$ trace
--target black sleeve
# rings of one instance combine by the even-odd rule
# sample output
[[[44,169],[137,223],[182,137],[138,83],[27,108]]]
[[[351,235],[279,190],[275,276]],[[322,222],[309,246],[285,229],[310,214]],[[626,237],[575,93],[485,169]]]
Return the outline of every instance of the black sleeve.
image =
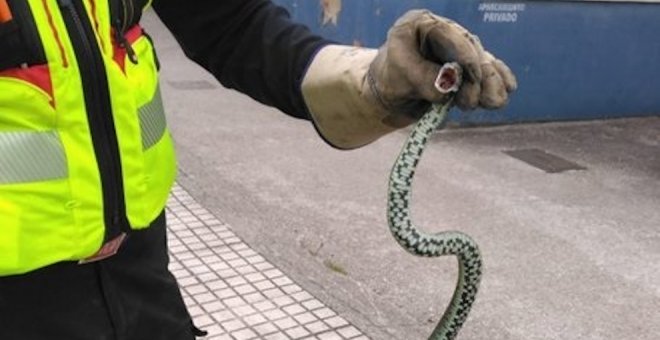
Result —
[[[306,106],[303,99],[300,87],[307,66],[317,51],[329,42],[322,38],[314,35],[305,27],[291,21],[288,12],[267,0],[155,0],[153,6],[161,19],[174,35],[182,47],[187,56],[213,74],[224,86],[238,90],[267,105],[273,106],[292,116],[309,119]]]

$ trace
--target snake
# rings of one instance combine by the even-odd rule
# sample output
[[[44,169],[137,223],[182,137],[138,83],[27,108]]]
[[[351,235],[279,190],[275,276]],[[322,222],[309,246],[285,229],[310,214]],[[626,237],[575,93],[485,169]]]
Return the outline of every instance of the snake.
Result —
[[[482,271],[482,260],[478,245],[470,236],[458,231],[447,231],[430,234],[423,231],[412,222],[410,209],[411,205],[413,178],[418,164],[432,133],[442,128],[452,104],[451,98],[444,104],[434,104],[430,110],[422,116],[410,133],[393,166],[389,178],[387,216],[390,231],[400,246],[413,255],[424,257],[436,257],[452,255],[457,257],[459,273],[456,286],[451,300],[428,340],[450,340],[454,339],[465,322],[475,300],[481,279]],[[439,74],[438,79],[442,79],[442,73],[447,69],[443,67]]]

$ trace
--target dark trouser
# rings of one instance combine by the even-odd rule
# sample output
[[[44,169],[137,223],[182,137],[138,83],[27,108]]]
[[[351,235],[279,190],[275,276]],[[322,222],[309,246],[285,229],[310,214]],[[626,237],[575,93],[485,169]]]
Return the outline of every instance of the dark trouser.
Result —
[[[117,255],[100,262],[82,265],[70,262],[56,264],[24,275],[5,277],[0,277],[0,339],[7,340],[194,340],[192,324],[174,277],[168,270],[165,219],[164,213],[147,230],[134,232],[128,238]]]

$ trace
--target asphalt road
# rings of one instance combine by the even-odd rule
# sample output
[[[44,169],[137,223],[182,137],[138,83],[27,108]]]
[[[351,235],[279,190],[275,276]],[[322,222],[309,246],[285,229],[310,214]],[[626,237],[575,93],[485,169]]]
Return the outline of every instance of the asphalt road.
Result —
[[[459,338],[496,340],[575,339],[619,339],[658,340],[660,330],[660,117],[577,123],[530,124],[504,127],[452,129],[436,135],[419,169],[415,189],[415,221],[429,230],[457,229],[472,235],[481,246],[485,263],[485,273],[477,302]],[[455,259],[419,259],[406,254],[390,236],[385,220],[386,188],[389,169],[406,135],[400,131],[364,148],[344,153],[326,146],[308,122],[290,118],[217,84],[212,77],[185,59],[173,39],[153,16],[148,14],[146,27],[156,40],[163,68],[162,88],[180,160],[179,183],[216,216],[229,223],[240,237],[303,286],[376,340],[415,340],[427,337],[452,294],[456,276]],[[503,151],[537,148],[584,166],[586,170],[550,174],[507,155]]]

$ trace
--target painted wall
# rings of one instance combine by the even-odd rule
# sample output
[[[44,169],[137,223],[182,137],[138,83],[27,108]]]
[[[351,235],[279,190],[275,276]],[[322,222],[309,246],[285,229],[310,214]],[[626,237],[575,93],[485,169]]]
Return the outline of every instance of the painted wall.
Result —
[[[384,42],[387,30],[402,13],[412,8],[427,8],[437,13],[454,19],[481,37],[485,46],[511,65],[519,80],[520,87],[507,108],[496,112],[478,112],[468,115],[453,113],[452,120],[465,124],[482,124],[536,121],[548,121],[660,115],[660,4],[621,2],[584,2],[546,1],[494,2],[469,0],[274,0],[290,11],[294,19],[311,27],[313,31],[342,43],[376,47]]]

